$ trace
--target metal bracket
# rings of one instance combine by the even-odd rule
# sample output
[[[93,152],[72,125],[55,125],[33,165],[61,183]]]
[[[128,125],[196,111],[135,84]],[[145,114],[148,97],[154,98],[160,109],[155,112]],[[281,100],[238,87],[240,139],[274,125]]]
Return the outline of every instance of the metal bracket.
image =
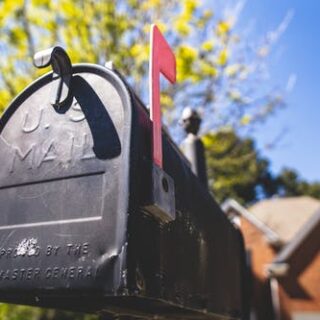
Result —
[[[176,216],[175,209],[175,193],[174,182],[172,178],[162,169],[154,163],[152,165],[152,177],[151,188],[147,203],[144,207],[146,211],[157,219],[164,223],[166,223],[175,220]]]
[[[53,71],[53,80],[51,92],[51,99],[50,103],[55,107],[59,108],[63,106],[68,99],[70,95],[70,88],[72,76],[72,66],[71,61],[68,55],[62,47],[56,46],[55,47],[38,52],[34,56],[33,60],[35,67],[39,68],[43,68],[47,67],[51,64]]]

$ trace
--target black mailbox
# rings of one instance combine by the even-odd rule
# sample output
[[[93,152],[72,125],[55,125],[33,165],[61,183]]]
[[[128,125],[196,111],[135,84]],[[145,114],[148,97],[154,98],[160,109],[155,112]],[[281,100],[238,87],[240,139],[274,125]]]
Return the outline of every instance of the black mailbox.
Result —
[[[61,68],[35,81],[12,102],[0,120],[0,300],[15,303],[88,311],[105,311],[112,315],[150,316],[158,314],[177,319],[196,318],[220,319],[218,315],[241,319],[244,311],[243,248],[240,235],[227,220],[218,205],[192,172],[187,161],[165,132],[163,132],[164,170],[172,179],[175,189],[163,179],[161,192],[170,193],[174,198],[175,216],[165,222],[150,209],[155,178],[151,153],[151,124],[147,110],[118,72],[101,66],[86,64],[73,65],[69,70],[68,81],[64,80],[63,61],[58,62]]]

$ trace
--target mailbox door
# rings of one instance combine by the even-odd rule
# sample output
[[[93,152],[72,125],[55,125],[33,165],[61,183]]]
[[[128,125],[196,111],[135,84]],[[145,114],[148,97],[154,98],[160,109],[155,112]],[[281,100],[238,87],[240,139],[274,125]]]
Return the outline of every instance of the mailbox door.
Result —
[[[59,109],[50,105],[50,95],[52,74],[48,74],[33,83],[12,102],[0,121],[0,296],[4,299],[17,303],[17,294],[28,291],[33,292],[29,297],[41,306],[41,293],[63,293],[115,295],[120,292],[126,280],[126,260],[129,172],[129,154],[131,118],[131,104],[129,95],[123,83],[115,73],[103,67],[82,64],[73,66],[73,73],[71,86],[72,96],[69,103]]]

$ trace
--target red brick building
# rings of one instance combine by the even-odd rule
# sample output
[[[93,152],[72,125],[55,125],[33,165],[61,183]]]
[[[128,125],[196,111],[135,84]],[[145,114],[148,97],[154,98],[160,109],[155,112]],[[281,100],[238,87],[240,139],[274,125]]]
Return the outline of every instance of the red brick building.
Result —
[[[248,254],[248,260],[251,266],[253,278],[252,285],[252,305],[251,320],[320,320],[320,201],[307,197],[294,197],[290,198],[276,198],[262,201],[247,209],[242,206],[234,200],[228,200],[222,205],[229,218],[242,230]]]

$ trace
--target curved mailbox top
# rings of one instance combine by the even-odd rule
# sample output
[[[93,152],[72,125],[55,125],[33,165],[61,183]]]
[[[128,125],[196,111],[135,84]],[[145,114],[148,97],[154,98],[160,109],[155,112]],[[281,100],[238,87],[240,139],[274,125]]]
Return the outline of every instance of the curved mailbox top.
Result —
[[[52,86],[56,91],[59,86],[52,72],[37,80],[15,99],[0,121],[0,301],[90,311],[105,308],[113,314],[132,314],[152,317],[156,314],[166,314],[168,319],[185,319],[192,316],[190,309],[198,311],[197,319],[220,319],[216,314],[235,319],[242,313],[243,269],[244,252],[240,234],[234,229],[206,189],[192,172],[186,160],[163,131],[163,172],[152,164],[151,140],[152,124],[144,107],[116,72],[99,66],[81,64],[72,67],[71,85],[63,87],[63,99],[57,94],[52,101]],[[174,211],[169,220],[164,213]],[[65,94],[69,88],[72,94]]]
[[[129,155],[131,117],[131,104],[129,94],[123,83],[115,73],[103,67],[82,64],[73,66],[73,73],[71,86],[72,96],[69,102],[59,109],[50,105],[50,93],[52,81],[52,73],[48,74],[33,83],[12,102],[0,121],[0,153],[1,157],[0,180],[0,296],[13,295],[20,290],[62,289],[77,290],[84,288],[103,290],[112,294],[118,290],[124,280],[121,276],[125,267],[126,231],[128,207],[129,169],[128,163]]]

